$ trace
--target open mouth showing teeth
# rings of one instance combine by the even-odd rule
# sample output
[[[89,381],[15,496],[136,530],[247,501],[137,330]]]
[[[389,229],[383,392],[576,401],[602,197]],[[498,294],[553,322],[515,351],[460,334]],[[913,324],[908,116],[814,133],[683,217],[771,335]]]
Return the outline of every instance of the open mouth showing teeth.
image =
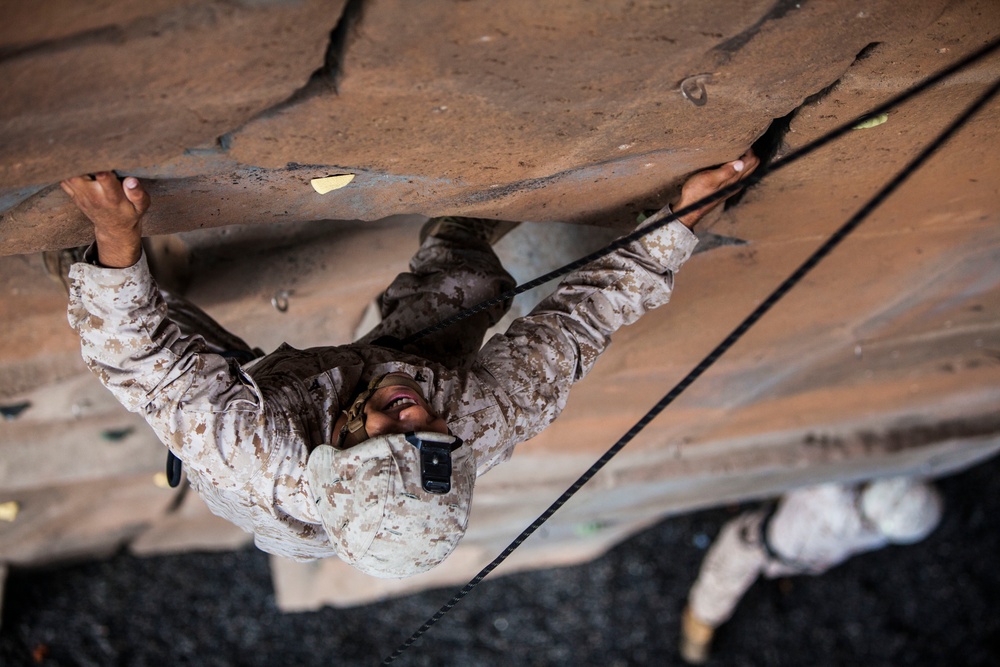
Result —
[[[404,407],[410,405],[416,405],[417,403],[413,398],[403,396],[393,400],[385,407],[385,410],[392,410]]]

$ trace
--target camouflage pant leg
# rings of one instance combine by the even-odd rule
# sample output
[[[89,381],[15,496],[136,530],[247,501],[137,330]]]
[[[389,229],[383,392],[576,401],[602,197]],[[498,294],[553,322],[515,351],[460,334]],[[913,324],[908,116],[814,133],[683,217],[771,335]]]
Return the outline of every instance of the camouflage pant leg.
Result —
[[[764,510],[744,514],[725,524],[707,553],[689,597],[689,607],[696,618],[713,627],[717,627],[729,619],[742,597],[766,566],[769,560],[760,540],[761,523],[765,514]]]
[[[410,272],[399,274],[379,299],[383,321],[357,342],[370,343],[383,336],[403,339],[464,309],[496,296],[514,287],[516,282],[503,268],[490,245],[473,233],[453,229],[446,234],[428,237],[410,262]],[[501,318],[510,307],[510,299],[461,321],[444,330],[423,338],[404,350],[452,368],[466,368],[470,366],[483,343],[485,332]]]
[[[161,289],[160,294],[167,305],[169,318],[178,326],[185,336],[198,335],[203,336],[209,351],[238,359],[241,364],[264,354],[260,350],[251,348],[244,340],[228,331],[201,309],[187,300],[166,290]]]

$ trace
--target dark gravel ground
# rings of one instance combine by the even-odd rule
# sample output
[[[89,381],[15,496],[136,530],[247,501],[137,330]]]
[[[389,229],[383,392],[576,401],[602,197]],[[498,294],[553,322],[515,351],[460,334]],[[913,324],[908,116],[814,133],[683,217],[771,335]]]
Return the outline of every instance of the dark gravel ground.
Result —
[[[252,549],[231,553],[142,558],[121,555],[109,560],[43,570],[13,570],[8,581],[0,640],[0,665],[375,665],[455,593],[444,589],[356,609],[281,615],[274,606],[266,556]],[[949,506],[941,527],[923,543],[859,556],[824,576],[756,582],[731,622],[718,631],[712,665],[1000,665],[1000,572],[1000,457],[941,482]],[[512,576],[484,582],[393,664],[410,665],[681,665],[675,651],[680,612],[708,542],[737,507],[672,518],[624,543],[599,560],[582,566]]]

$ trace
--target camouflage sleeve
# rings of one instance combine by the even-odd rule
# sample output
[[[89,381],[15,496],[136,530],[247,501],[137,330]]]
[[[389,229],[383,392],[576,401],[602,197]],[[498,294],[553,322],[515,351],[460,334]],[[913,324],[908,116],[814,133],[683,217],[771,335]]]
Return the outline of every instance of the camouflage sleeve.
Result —
[[[571,385],[585,376],[610,343],[610,335],[623,326],[635,322],[645,313],[666,303],[672,291],[674,274],[690,256],[697,242],[695,235],[679,222],[673,222],[640,240],[568,275],[551,296],[541,302],[530,314],[515,321],[505,334],[493,337],[480,352],[478,364],[493,377],[501,391],[498,400],[507,419],[511,438],[496,446],[508,448],[537,434],[554,420],[565,406]],[[480,452],[484,460],[502,456],[503,452]]]
[[[216,486],[237,487],[259,471],[267,457],[264,447],[264,404],[252,381],[224,357],[208,352],[200,336],[185,336],[167,316],[167,308],[150,274],[144,256],[134,266],[123,269],[110,269],[86,263],[75,263],[70,272],[71,288],[68,314],[71,327],[80,335],[83,358],[90,369],[128,410],[143,415],[158,436],[185,464],[209,475]]]

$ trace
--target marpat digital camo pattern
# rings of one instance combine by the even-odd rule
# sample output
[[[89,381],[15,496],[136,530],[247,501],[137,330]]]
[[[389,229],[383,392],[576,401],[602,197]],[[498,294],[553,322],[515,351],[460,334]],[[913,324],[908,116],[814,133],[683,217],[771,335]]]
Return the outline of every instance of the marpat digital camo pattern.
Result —
[[[783,497],[768,527],[768,540],[771,546],[784,560],[775,560],[769,556],[761,540],[762,523],[768,511],[760,510],[745,513],[725,524],[707,554],[689,597],[689,605],[696,618],[714,627],[728,620],[745,592],[761,574],[769,578],[806,574],[821,574],[855,554],[884,547],[888,542],[887,537],[864,518],[858,503],[859,487],[852,485],[826,484],[791,491]]]
[[[144,416],[159,438],[182,460],[191,483],[213,511],[255,535],[255,543],[264,551],[301,560],[332,556],[338,552],[317,517],[305,472],[310,450],[334,442],[333,427],[341,411],[372,377],[399,370],[417,379],[435,412],[446,419],[451,432],[469,445],[479,475],[510,457],[515,446],[543,430],[564,409],[571,385],[586,375],[609,343],[611,333],[669,300],[674,274],[689,257],[698,239],[680,223],[675,222],[567,276],[552,296],[476,352],[484,331],[503,314],[504,306],[477,316],[401,352],[368,344],[380,335],[404,336],[502,291],[513,284],[487,243],[474,235],[429,236],[411,262],[411,272],[398,276],[382,297],[383,321],[369,336],[354,344],[298,350],[284,344],[272,353],[242,365],[217,353],[233,341],[214,341],[210,319],[198,334],[183,330],[171,319],[166,301],[149,273],[145,258],[127,269],[109,269],[83,262],[72,266],[69,323],[80,334],[84,361],[125,407]],[[182,299],[171,299],[171,309],[179,310]],[[192,318],[208,317],[191,307]]]
[[[401,433],[369,439],[343,451],[327,445],[318,446],[310,456],[307,474],[318,512],[340,558],[367,574],[387,578],[407,577],[429,570],[449,556],[464,535],[467,526],[476,474],[470,446],[464,444],[452,453],[451,489],[445,494],[432,494],[422,489],[421,460],[418,450]],[[433,438],[438,435],[429,433],[425,437]]]

